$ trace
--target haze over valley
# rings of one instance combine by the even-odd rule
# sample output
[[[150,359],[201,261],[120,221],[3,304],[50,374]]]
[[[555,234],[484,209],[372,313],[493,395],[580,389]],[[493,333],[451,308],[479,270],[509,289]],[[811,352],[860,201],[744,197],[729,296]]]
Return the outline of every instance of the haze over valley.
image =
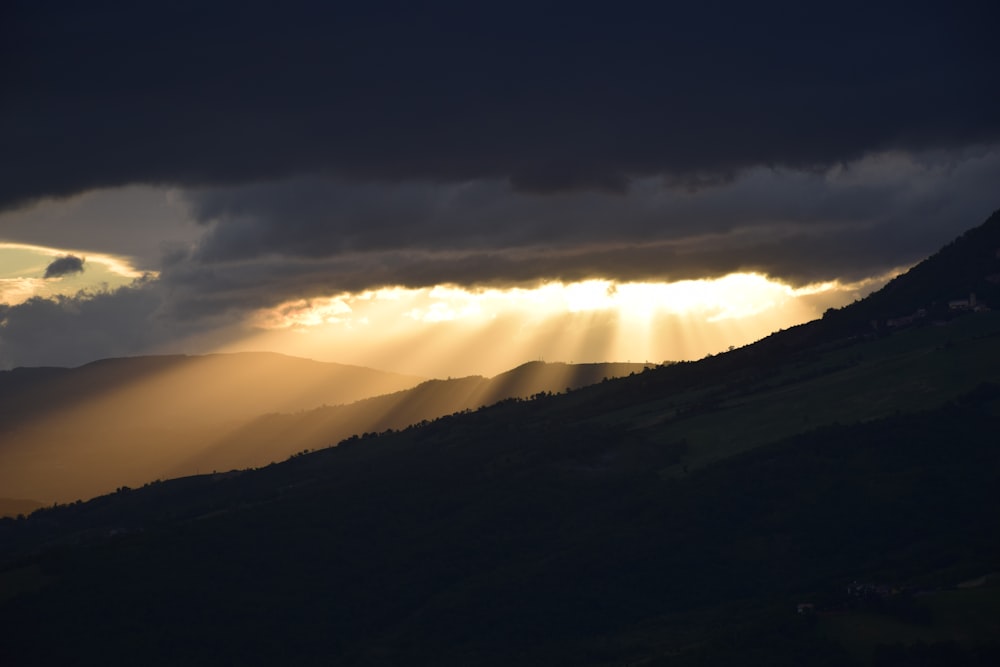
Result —
[[[460,411],[471,410],[503,400],[574,389],[609,378],[643,371],[643,364],[530,364],[489,379],[478,376],[431,381],[361,368],[312,361],[268,353],[241,353],[198,357],[144,357],[102,360],[75,369],[27,368],[1,372],[0,485],[4,497],[46,504],[71,502],[111,492],[122,486],[138,486],[152,481],[200,473],[264,466],[307,449],[328,447],[351,435],[397,429]]]

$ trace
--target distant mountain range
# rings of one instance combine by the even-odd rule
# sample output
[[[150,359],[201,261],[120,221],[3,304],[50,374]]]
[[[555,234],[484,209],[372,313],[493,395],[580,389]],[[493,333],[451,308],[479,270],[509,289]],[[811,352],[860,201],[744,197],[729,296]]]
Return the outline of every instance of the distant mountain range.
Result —
[[[417,422],[511,398],[575,388],[611,377],[643,370],[643,364],[558,364],[530,363],[491,379],[476,377],[431,381],[359,367],[314,361],[270,353],[241,353],[198,356],[162,356],[108,359],[73,368],[20,368],[0,373],[0,498],[28,498],[44,503],[86,499],[122,486],[205,471],[252,467],[282,460],[301,450],[327,446],[354,434],[404,427]]]
[[[622,377],[649,369],[650,365],[630,363],[597,363],[577,364],[530,362],[492,378],[477,376],[444,380],[430,380],[408,390],[366,399],[347,405],[325,407],[294,414],[268,414],[249,421],[240,428],[223,437],[184,464],[188,472],[194,466],[201,470],[228,470],[234,467],[261,466],[303,451],[331,446],[348,437],[373,434],[409,426],[461,411],[472,410],[504,400],[573,390],[611,378]]]
[[[195,422],[240,419],[271,411],[287,412],[352,402],[368,397],[410,388],[427,379],[347,365],[309,360],[274,353],[250,352],[199,356],[171,355],[105,359],[74,368],[18,368],[0,373],[0,423],[8,425],[39,414],[93,409],[94,401],[112,401],[119,412],[117,420],[139,420],[145,423]]]
[[[802,665],[994,665],[1000,663],[1000,502],[1000,304],[990,286],[1000,270],[1000,213],[868,298],[740,349],[704,359],[643,370],[569,391],[544,389],[535,378],[573,369],[529,365],[499,379],[428,383],[399,395],[361,401],[352,410],[398,410],[401,423],[474,394],[495,399],[503,386],[524,388],[528,395],[378,433],[369,432],[259,469],[180,477],[0,522],[0,625],[7,633],[0,661],[33,664],[141,660],[147,664],[333,664],[363,667],[398,665]],[[339,407],[261,419],[219,441],[223,450],[281,442],[332,441]]]
[[[424,379],[358,367],[314,361],[270,353],[239,353],[198,356],[173,355],[99,360],[77,368],[21,368],[0,372],[0,497],[27,498],[47,503],[90,497],[122,485],[146,482],[166,474],[194,448],[261,413],[310,409],[325,404],[339,404],[415,386]]]

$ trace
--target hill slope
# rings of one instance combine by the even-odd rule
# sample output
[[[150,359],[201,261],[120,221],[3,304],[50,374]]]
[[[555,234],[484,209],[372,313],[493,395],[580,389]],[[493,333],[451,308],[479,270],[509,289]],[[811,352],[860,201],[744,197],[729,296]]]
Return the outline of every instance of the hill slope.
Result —
[[[364,439],[242,475],[187,478],[32,515],[31,520],[0,525],[0,546],[17,559],[0,569],[0,582],[23,591],[0,606],[0,623],[11,632],[8,658],[43,655],[52,662],[102,653],[108,636],[116,636],[121,657],[143,653],[151,664],[216,662],[372,665],[413,664],[601,664],[662,659],[671,664],[797,664],[810,654],[831,664],[851,664],[852,657],[817,626],[796,616],[796,604],[806,601],[849,614],[866,613],[842,593],[853,579],[928,590],[975,578],[1000,566],[1000,508],[994,500],[1000,465],[996,439],[1000,386],[995,385],[951,407],[799,434],[677,478],[657,474],[684,453],[617,428],[552,421],[550,410],[561,398],[506,404],[381,437]],[[971,648],[992,636],[963,628]],[[907,618],[905,608],[883,612],[885,619]],[[958,645],[951,657],[967,658]],[[154,648],[170,641],[170,653]]]
[[[955,314],[949,305],[953,302],[975,298],[978,305],[1000,311],[1000,209],[979,226],[969,230],[933,255],[888,283],[884,287],[860,301],[840,309],[828,311],[823,319],[822,329],[827,338],[869,332],[874,329],[892,327],[892,321],[912,316],[922,309],[926,314],[915,319],[938,320],[947,319]]]

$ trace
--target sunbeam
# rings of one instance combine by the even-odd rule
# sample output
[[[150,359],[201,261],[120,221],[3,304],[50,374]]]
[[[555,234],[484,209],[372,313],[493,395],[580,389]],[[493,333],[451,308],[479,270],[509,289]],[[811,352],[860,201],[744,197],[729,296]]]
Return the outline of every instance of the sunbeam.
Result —
[[[642,362],[694,359],[752,342],[772,332],[818,317],[827,307],[843,305],[892,278],[895,272],[857,283],[826,282],[795,287],[756,273],[731,274],[719,278],[661,283],[626,283],[597,279],[572,283],[550,282],[531,288],[467,288],[449,284],[416,290],[398,287],[287,302],[253,314],[254,336],[226,345],[223,351],[273,349],[304,356],[393,369],[426,376],[493,375],[527,360],[588,362],[612,360]]]

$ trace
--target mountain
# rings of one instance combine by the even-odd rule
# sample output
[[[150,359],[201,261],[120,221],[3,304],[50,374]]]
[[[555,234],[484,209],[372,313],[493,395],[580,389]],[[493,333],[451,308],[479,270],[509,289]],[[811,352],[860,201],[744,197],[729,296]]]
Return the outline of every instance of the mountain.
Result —
[[[424,379],[359,367],[314,361],[270,353],[241,353],[198,356],[157,356],[100,360],[77,368],[21,368],[0,372],[0,494],[48,502],[90,497],[125,484],[143,483],[165,474],[194,449],[263,412],[300,410],[353,401],[414,386]]]
[[[865,316],[881,320],[909,315],[921,308],[927,309],[932,315],[948,314],[950,302],[964,300],[975,294],[980,305],[1000,310],[1000,211],[997,211],[981,225],[966,232],[926,260],[891,281],[880,290],[864,300],[842,310],[858,319]]]
[[[348,405],[330,406],[293,414],[268,414],[249,421],[184,462],[180,472],[194,470],[228,470],[235,467],[262,466],[300,452],[330,446],[345,438],[399,429],[454,413],[475,409],[501,401],[575,389],[609,379],[643,372],[649,366],[631,363],[599,363],[577,364],[530,362],[492,378],[476,376],[444,380],[430,380],[408,390],[362,400]]]
[[[0,373],[0,487],[4,494],[50,503],[71,501],[166,477],[264,465],[300,451],[325,446],[352,435],[395,428],[501,400],[581,386],[609,377],[643,370],[643,364],[558,364],[530,363],[491,379],[479,377],[430,381],[358,367],[319,362],[269,353],[241,353],[200,356],[160,356],[102,360],[75,369],[21,368]]]
[[[879,290],[864,299],[839,309],[830,309],[821,320],[805,326],[812,342],[822,339],[830,340],[908,325],[920,321],[925,322],[946,320],[967,309],[1000,309],[1000,211],[995,211],[983,224],[966,232],[933,255],[892,280]]]
[[[115,663],[177,664],[500,665],[992,665],[1000,662],[1000,504],[995,501],[1000,478],[1000,311],[944,308],[901,327],[867,323],[940,302],[912,287],[930,271],[917,266],[886,290],[821,320],[780,332],[756,344],[696,362],[672,364],[563,393],[508,400],[406,428],[354,438],[256,470],[184,477],[33,513],[27,520],[0,520],[0,624],[7,632],[0,659],[10,664]],[[945,283],[944,295],[965,284],[941,267],[974,265],[972,256],[932,262],[928,284]],[[999,258],[975,270],[987,277],[1000,269]],[[961,252],[976,253],[980,244],[959,244]]]
[[[197,356],[174,355],[105,359],[76,368],[20,368],[0,372],[0,417],[7,426],[42,413],[94,410],[96,401],[114,402],[118,421],[133,419],[151,423],[245,418],[269,411],[291,411],[350,402],[415,386],[424,379],[354,366],[303,359],[274,353],[254,352]]]

